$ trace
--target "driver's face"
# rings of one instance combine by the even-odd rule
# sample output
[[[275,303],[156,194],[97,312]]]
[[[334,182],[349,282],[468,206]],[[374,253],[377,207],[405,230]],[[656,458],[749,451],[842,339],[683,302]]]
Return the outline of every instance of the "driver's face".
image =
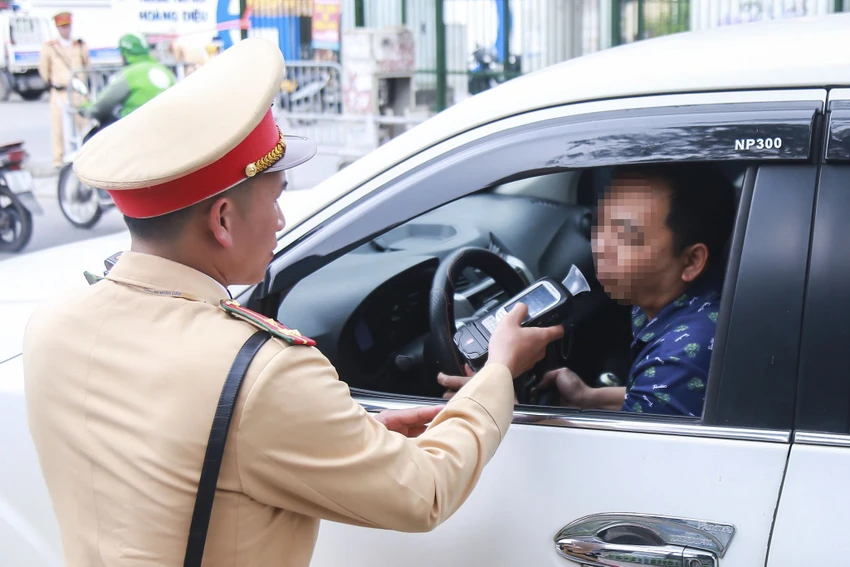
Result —
[[[673,245],[673,235],[665,222],[669,209],[669,194],[659,181],[640,178],[613,179],[611,188],[606,197],[600,201],[598,225],[593,229],[592,246],[599,281],[611,297],[619,302],[631,305],[641,305],[641,298],[652,294],[652,290],[664,281],[666,272],[674,268]]]

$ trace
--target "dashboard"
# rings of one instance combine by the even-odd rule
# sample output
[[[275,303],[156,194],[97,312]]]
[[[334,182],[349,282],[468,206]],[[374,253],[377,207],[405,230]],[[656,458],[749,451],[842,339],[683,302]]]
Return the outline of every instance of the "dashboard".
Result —
[[[452,202],[395,228],[353,250],[300,281],[280,303],[277,319],[316,340],[320,349],[338,369],[341,378],[352,387],[399,394],[441,396],[442,388],[436,383],[429,329],[429,296],[433,279],[441,260],[460,247],[475,246],[488,249],[504,258],[529,284],[545,274],[562,280],[573,263],[586,274],[594,273],[589,241],[591,209],[532,197],[494,194],[476,194]],[[477,270],[467,269],[456,283],[455,318],[458,322],[494,308],[507,298],[489,277]]]

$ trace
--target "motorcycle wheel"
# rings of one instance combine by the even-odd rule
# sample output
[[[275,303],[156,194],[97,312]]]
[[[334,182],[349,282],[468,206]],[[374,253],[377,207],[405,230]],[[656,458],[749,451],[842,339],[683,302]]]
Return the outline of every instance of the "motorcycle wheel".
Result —
[[[19,95],[26,101],[35,101],[39,100],[42,96],[44,92],[43,90],[23,90],[19,91]]]
[[[61,212],[71,224],[79,228],[90,229],[100,220],[103,212],[99,204],[97,190],[82,183],[73,171],[72,164],[64,164],[61,170],[58,181],[58,199]]]
[[[6,186],[0,186],[0,252],[19,252],[28,244],[32,236],[33,230],[32,215],[12,192]]]

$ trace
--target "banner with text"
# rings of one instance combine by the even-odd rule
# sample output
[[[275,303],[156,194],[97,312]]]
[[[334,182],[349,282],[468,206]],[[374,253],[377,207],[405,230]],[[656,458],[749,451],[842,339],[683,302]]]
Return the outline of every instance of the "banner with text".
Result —
[[[313,0],[312,33],[312,45],[314,49],[323,49],[337,51],[340,49],[341,0]]]

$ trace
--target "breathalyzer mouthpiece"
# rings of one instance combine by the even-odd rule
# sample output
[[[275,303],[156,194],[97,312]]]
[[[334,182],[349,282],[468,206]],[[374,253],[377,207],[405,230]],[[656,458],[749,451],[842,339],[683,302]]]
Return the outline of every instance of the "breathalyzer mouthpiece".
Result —
[[[590,287],[581,271],[574,265],[572,265],[568,274],[562,283],[570,293],[574,296],[582,293],[591,291]]]

